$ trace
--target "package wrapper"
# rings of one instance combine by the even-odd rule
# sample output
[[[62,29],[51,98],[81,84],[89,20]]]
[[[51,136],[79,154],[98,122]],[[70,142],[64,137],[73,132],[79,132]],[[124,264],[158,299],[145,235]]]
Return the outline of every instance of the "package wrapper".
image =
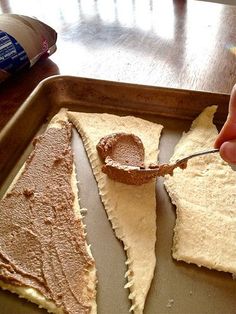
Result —
[[[0,83],[10,76],[15,74],[24,68],[30,68],[43,56],[49,56],[56,51],[56,46],[57,34],[55,30],[46,24],[34,18],[26,16],[14,14],[2,14],[0,17]]]

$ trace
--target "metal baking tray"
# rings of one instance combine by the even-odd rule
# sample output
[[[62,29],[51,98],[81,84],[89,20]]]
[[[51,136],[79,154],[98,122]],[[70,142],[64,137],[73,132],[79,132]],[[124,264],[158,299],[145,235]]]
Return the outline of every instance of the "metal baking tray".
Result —
[[[227,114],[229,95],[196,91],[172,89],[74,77],[58,75],[44,80],[40,83],[6,126],[0,133],[0,180],[1,188],[0,192],[1,198],[14,177],[22,165],[32,149],[31,142],[36,135],[44,131],[52,116],[58,112],[61,106],[75,111],[92,112],[105,112],[122,115],[135,115],[164,125],[161,139],[159,161],[164,162],[168,161],[173,152],[174,147],[183,132],[188,130],[192,121],[206,106],[216,104],[218,108],[215,120],[219,128],[225,120]],[[224,313],[233,314],[236,310],[236,283],[230,274],[202,268],[173,260],[171,254],[173,231],[175,220],[175,210],[163,186],[163,178],[158,178],[156,187],[157,209],[157,240],[156,251],[157,261],[155,275],[146,302],[144,313],[153,314],[205,314],[220,314]],[[98,278],[97,292],[98,314],[124,314],[129,312],[130,304],[128,300],[128,291],[123,288],[125,283],[124,275],[126,270],[125,261],[126,257],[121,242],[115,237],[98,194],[97,185],[79,135],[74,129],[73,133],[72,146],[75,157],[75,162],[80,164],[77,170],[81,202],[81,206],[88,209],[85,219],[88,241],[92,246],[92,250],[96,263]],[[13,294],[0,290],[0,314],[28,314],[45,313],[47,312]]]

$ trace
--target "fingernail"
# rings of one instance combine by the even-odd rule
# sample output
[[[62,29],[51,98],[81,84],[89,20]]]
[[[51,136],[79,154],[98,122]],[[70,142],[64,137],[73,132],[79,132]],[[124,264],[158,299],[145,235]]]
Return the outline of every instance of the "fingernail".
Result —
[[[232,169],[232,170],[236,171],[236,164],[229,164]]]

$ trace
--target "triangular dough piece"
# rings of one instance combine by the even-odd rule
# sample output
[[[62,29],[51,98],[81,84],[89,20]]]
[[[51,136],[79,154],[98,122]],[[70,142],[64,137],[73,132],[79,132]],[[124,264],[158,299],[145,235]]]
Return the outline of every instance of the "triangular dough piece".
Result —
[[[165,185],[173,203],[177,208],[177,215],[176,224],[174,232],[173,251],[173,257],[176,259],[221,271],[230,272],[236,275],[236,174],[227,163],[222,160],[218,153],[194,158],[189,161],[186,170],[176,169],[173,176],[166,176]],[[193,123],[189,132],[183,135],[176,147],[173,157],[170,159],[173,161],[192,153],[213,147],[214,142],[218,132],[213,122],[213,117],[216,110],[216,106],[212,106],[206,108]]]
[[[77,128],[82,137],[95,176],[97,181],[100,195],[113,228],[118,239],[122,240],[128,257],[127,261],[128,269],[126,275],[128,282],[126,286],[131,292],[129,296],[132,302],[131,310],[135,313],[142,313],[149,288],[153,277],[156,261],[155,253],[156,231],[156,210],[155,187],[155,181],[139,186],[132,186],[113,181],[106,176],[101,170],[102,163],[99,158],[95,147],[101,138],[112,133],[121,132],[132,133],[141,138],[145,148],[145,162],[155,162],[157,158],[159,139],[162,128],[162,126],[145,120],[129,116],[123,117],[107,114],[82,113],[68,112],[69,119]]]
[[[52,313],[62,314],[67,313],[89,313],[97,313],[96,298],[96,272],[94,260],[85,238],[85,226],[83,225],[81,212],[78,200],[78,194],[75,170],[70,145],[70,127],[67,131],[68,122],[66,112],[62,110],[52,120],[44,136],[53,129],[57,130],[51,136],[51,141],[44,139],[40,136],[34,150],[16,177],[0,203],[0,234],[1,238],[0,257],[0,288],[8,290],[34,303]],[[69,170],[69,175],[62,176],[61,183],[61,192],[55,194],[52,190],[58,189],[55,179],[55,173],[61,173],[56,170],[51,169],[46,176],[44,166],[52,163],[53,158],[64,167]],[[45,230],[41,223],[36,221],[38,203],[45,204],[43,212],[39,213],[39,219],[45,219]],[[30,200],[22,208],[16,204],[15,195]],[[9,250],[9,240],[18,243],[14,246],[19,248],[19,252]],[[37,159],[37,174],[30,176],[30,170],[31,164],[35,164]],[[47,159],[45,149],[46,142],[51,144],[50,157]],[[33,266],[33,270],[26,267],[30,260],[40,266],[39,270]],[[67,206],[65,193],[72,195],[72,205]],[[44,191],[37,183],[45,179],[48,185]],[[61,228],[58,221],[63,215],[68,223]],[[77,257],[74,262],[70,260],[70,251],[76,252]],[[41,241],[42,232],[48,233],[47,243]],[[46,159],[40,159],[38,152],[38,144],[44,155]],[[41,248],[42,253],[35,256],[35,245]],[[65,141],[63,146],[58,145],[57,136]],[[49,290],[44,289],[39,282],[46,282]],[[9,200],[13,207],[8,216],[8,208]],[[55,219],[48,214],[54,208]],[[67,162],[63,162],[63,156],[69,156]],[[52,241],[54,237],[59,237],[58,243]],[[64,298],[65,290],[70,290],[71,294],[66,293],[66,299]],[[53,298],[54,291],[57,295],[56,302]],[[71,264],[71,271],[64,265]],[[51,183],[50,175],[54,178]],[[52,274],[48,277],[48,271]],[[41,259],[42,255],[47,258]],[[53,195],[55,199],[49,196]],[[70,300],[74,298],[75,302]]]

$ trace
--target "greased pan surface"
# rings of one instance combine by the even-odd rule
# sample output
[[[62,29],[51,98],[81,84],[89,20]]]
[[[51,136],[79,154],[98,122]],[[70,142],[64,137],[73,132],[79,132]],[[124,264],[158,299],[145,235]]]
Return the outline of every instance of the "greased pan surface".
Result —
[[[105,112],[123,115],[131,114],[163,124],[164,128],[161,139],[159,161],[167,162],[173,151],[175,145],[183,131],[187,131],[193,119],[208,105],[215,104],[219,106],[216,120],[222,123],[226,117],[229,95],[214,94],[202,92],[195,92],[110,82],[73,77],[56,76],[42,82],[30,96],[0,135],[0,171],[2,187],[0,192],[2,196],[32,149],[31,142],[35,135],[43,131],[51,117],[63,107],[78,111],[95,112]],[[163,186],[163,179],[159,178],[157,182],[156,190],[157,206],[157,243],[156,248],[157,262],[155,274],[147,300],[144,313],[153,314],[163,314],[167,313],[180,314],[184,313],[195,314],[212,313],[220,314],[224,313],[233,314],[236,308],[236,283],[229,274],[217,272],[180,262],[175,262],[171,256],[172,237],[175,220],[175,211]],[[72,143],[79,182],[81,205],[88,209],[85,219],[87,227],[88,241],[92,246],[92,251],[95,258],[98,274],[97,298],[98,308],[98,313],[107,314],[125,314],[129,311],[128,291],[123,288],[125,281],[125,254],[121,244],[115,237],[98,194],[97,186],[79,135],[74,129]],[[0,290],[1,314],[30,314],[46,312],[10,293]]]

